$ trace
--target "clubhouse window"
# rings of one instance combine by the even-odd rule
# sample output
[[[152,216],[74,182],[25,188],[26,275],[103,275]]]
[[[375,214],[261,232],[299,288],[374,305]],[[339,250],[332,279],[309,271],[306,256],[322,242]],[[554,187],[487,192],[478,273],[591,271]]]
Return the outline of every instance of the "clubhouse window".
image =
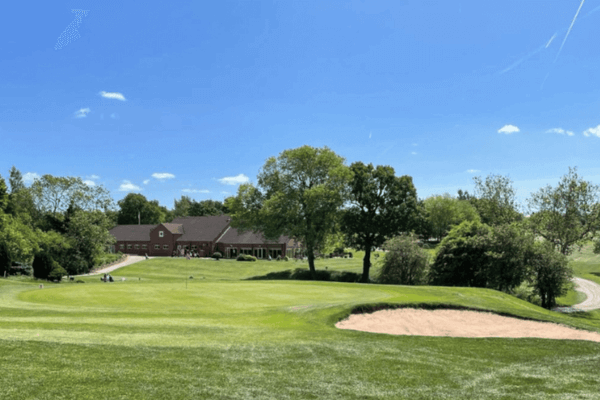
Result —
[[[169,249],[169,245],[165,244],[164,246],[163,244],[163,249],[168,250]]]
[[[164,237],[164,231],[159,231],[159,237],[162,237],[160,238]]]
[[[147,249],[147,245],[145,244],[143,244],[142,247],[142,249]]]
[[[197,246],[196,245],[192,245],[192,249],[195,250],[197,249]]]
[[[154,246],[155,249],[160,249],[160,245],[156,244]]]
[[[139,249],[139,244],[135,244],[134,247],[135,249]]]
[[[127,247],[127,249],[131,249],[132,245],[130,244],[128,244]]]
[[[119,247],[120,249],[124,249],[124,244],[120,244]]]

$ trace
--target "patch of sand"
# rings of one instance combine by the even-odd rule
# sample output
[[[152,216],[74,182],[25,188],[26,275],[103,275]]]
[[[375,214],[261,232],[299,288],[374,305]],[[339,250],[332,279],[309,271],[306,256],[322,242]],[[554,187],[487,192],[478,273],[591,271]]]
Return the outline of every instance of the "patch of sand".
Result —
[[[379,311],[369,314],[353,314],[347,319],[337,323],[336,328],[397,335],[436,336],[480,338],[489,337],[522,338],[535,338],[585,340],[600,342],[600,333],[586,331],[576,329],[553,323],[531,321],[501,316],[493,313],[469,311],[449,310],[425,310],[405,308],[404,309],[386,310]]]

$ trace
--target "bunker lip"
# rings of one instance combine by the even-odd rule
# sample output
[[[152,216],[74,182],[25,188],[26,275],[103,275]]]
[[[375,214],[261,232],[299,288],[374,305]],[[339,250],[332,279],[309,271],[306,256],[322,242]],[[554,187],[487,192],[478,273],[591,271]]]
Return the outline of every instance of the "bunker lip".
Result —
[[[470,309],[466,307],[451,306],[447,308],[429,304],[425,307],[410,305],[383,308],[383,305],[357,307],[348,318],[337,323],[335,327],[342,329],[398,335],[473,338],[535,338],[573,340],[583,340],[600,342],[600,333],[578,329],[550,322],[545,322],[508,315],[502,315],[485,310]],[[366,310],[376,311],[371,313],[365,313]]]

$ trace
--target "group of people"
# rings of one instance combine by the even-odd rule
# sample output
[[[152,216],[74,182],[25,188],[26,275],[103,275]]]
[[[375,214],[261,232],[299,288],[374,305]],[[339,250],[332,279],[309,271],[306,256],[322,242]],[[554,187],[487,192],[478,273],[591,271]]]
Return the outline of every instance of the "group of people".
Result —
[[[114,281],[113,277],[109,274],[104,274],[104,276],[99,279],[104,282],[114,282]]]

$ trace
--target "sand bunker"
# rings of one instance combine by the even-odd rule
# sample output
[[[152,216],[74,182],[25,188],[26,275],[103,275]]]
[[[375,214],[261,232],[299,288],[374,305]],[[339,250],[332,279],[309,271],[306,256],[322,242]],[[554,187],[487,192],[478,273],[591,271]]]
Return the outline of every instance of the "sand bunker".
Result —
[[[353,314],[347,319],[337,323],[336,328],[397,335],[438,336],[479,338],[488,337],[564,339],[577,340],[586,340],[600,342],[600,333],[584,331],[557,324],[522,320],[484,312],[449,310],[424,310],[405,308],[406,309],[384,310],[368,314]]]

